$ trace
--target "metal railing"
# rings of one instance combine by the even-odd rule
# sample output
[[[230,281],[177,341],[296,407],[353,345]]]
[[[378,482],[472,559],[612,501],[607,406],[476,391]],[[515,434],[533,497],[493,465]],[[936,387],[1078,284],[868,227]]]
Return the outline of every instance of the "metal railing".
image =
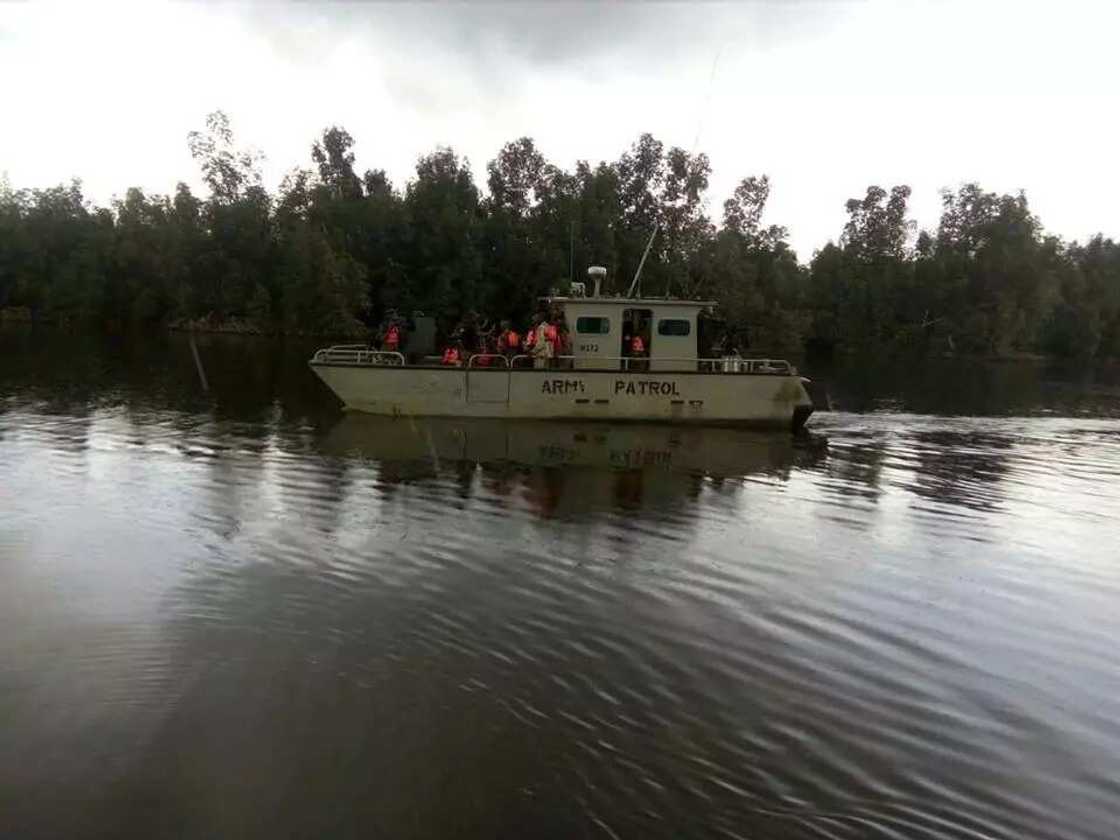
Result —
[[[539,360],[545,369],[620,370],[637,373],[671,374],[675,372],[696,371],[719,374],[747,374],[796,375],[796,370],[787,360],[763,358],[744,358],[736,356],[705,358],[606,356],[580,357],[565,355],[542,359],[526,354],[519,354],[511,357],[496,353],[479,353],[468,356],[466,365],[457,365],[469,369],[496,367],[504,369],[521,369],[534,368]],[[318,350],[312,358],[313,362],[368,366],[405,366],[405,357],[401,352],[373,350],[364,345],[338,345]],[[425,366],[439,365],[440,357],[427,356],[422,359]],[[665,364],[676,365],[666,369]]]
[[[768,374],[793,375],[797,372],[787,360],[762,358],[744,358],[736,356],[697,360],[701,370],[710,370],[714,372],[731,373]]]
[[[467,363],[467,368],[478,367],[497,367],[510,368],[510,360],[506,355],[495,353],[480,353],[469,356]],[[501,365],[492,364],[493,360],[500,360]]]
[[[318,350],[312,358],[312,362],[375,366],[404,366],[405,362],[403,354],[393,351],[372,350],[365,345],[356,345],[338,345]]]
[[[659,357],[605,356],[581,357],[565,355],[542,360],[547,368],[598,370],[617,369],[633,372],[669,373],[693,370],[713,373],[795,375],[796,369],[786,360],[761,358],[745,358],[734,356],[715,358]],[[514,368],[534,367],[538,357],[521,354],[510,359],[510,366]],[[576,361],[584,363],[585,367],[575,368]],[[664,364],[678,365],[674,368],[664,368]]]

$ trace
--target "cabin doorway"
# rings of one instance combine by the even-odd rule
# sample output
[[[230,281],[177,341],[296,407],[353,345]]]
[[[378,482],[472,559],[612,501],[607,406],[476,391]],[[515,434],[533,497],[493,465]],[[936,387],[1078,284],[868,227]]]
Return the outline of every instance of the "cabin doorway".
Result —
[[[651,350],[651,339],[652,309],[631,308],[623,310],[621,354],[624,369],[639,371],[648,370]]]

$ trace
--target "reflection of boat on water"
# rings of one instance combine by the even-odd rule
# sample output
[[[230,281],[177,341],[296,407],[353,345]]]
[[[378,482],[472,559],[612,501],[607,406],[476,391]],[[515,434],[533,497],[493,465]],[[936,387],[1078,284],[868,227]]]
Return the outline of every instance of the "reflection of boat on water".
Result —
[[[823,456],[823,441],[815,436],[796,439],[785,433],[772,433],[734,428],[548,421],[518,421],[472,418],[390,418],[349,413],[328,433],[323,448],[331,454],[366,457],[381,461],[448,460],[487,464],[514,463],[545,467],[559,466],[622,470],[645,469],[675,470],[727,477],[759,473],[783,473],[795,465],[815,462]]]

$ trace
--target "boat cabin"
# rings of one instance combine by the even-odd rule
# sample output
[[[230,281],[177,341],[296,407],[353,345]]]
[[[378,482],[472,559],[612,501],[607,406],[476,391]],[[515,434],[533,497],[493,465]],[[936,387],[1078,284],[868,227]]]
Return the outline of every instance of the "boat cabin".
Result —
[[[601,294],[601,284],[607,269],[593,265],[587,272],[593,283],[593,295],[585,297],[583,283],[573,283],[570,296],[550,296],[546,302],[562,311],[570,334],[572,367],[576,369],[669,371],[676,370],[696,370],[699,362],[698,343],[700,313],[712,310],[715,302],[664,298],[633,298]],[[637,356],[631,351],[634,335],[640,336],[645,352]]]
[[[664,299],[628,298],[605,296],[582,297],[550,297],[547,302],[562,309],[570,334],[572,366],[577,369],[639,369],[655,371],[696,370],[698,362],[698,318],[700,313],[712,307],[713,302]],[[645,348],[644,356],[636,357],[630,352],[634,335],[640,336]]]

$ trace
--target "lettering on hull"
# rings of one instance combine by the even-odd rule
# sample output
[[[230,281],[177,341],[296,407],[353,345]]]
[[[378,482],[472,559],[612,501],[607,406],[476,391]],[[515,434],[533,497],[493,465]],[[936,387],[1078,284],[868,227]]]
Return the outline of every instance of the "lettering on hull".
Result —
[[[544,394],[561,395],[577,393],[581,394],[585,392],[586,388],[584,381],[577,379],[554,379],[543,381],[541,391]]]
[[[619,379],[614,381],[613,394],[619,396],[627,396],[644,397],[648,396],[681,397],[677,381]],[[587,390],[586,382],[582,379],[553,378],[543,380],[541,384],[541,394],[560,395],[585,394]]]
[[[619,379],[614,382],[614,394],[632,396],[661,396],[676,397],[680,396],[676,381],[627,380]]]
[[[653,450],[631,449],[629,450],[609,450],[609,458],[612,465],[624,467],[653,466],[672,466],[673,452],[666,450]]]
[[[542,445],[538,447],[538,453],[541,460],[548,463],[569,463],[575,461],[577,454],[576,450],[567,448],[557,445]]]

